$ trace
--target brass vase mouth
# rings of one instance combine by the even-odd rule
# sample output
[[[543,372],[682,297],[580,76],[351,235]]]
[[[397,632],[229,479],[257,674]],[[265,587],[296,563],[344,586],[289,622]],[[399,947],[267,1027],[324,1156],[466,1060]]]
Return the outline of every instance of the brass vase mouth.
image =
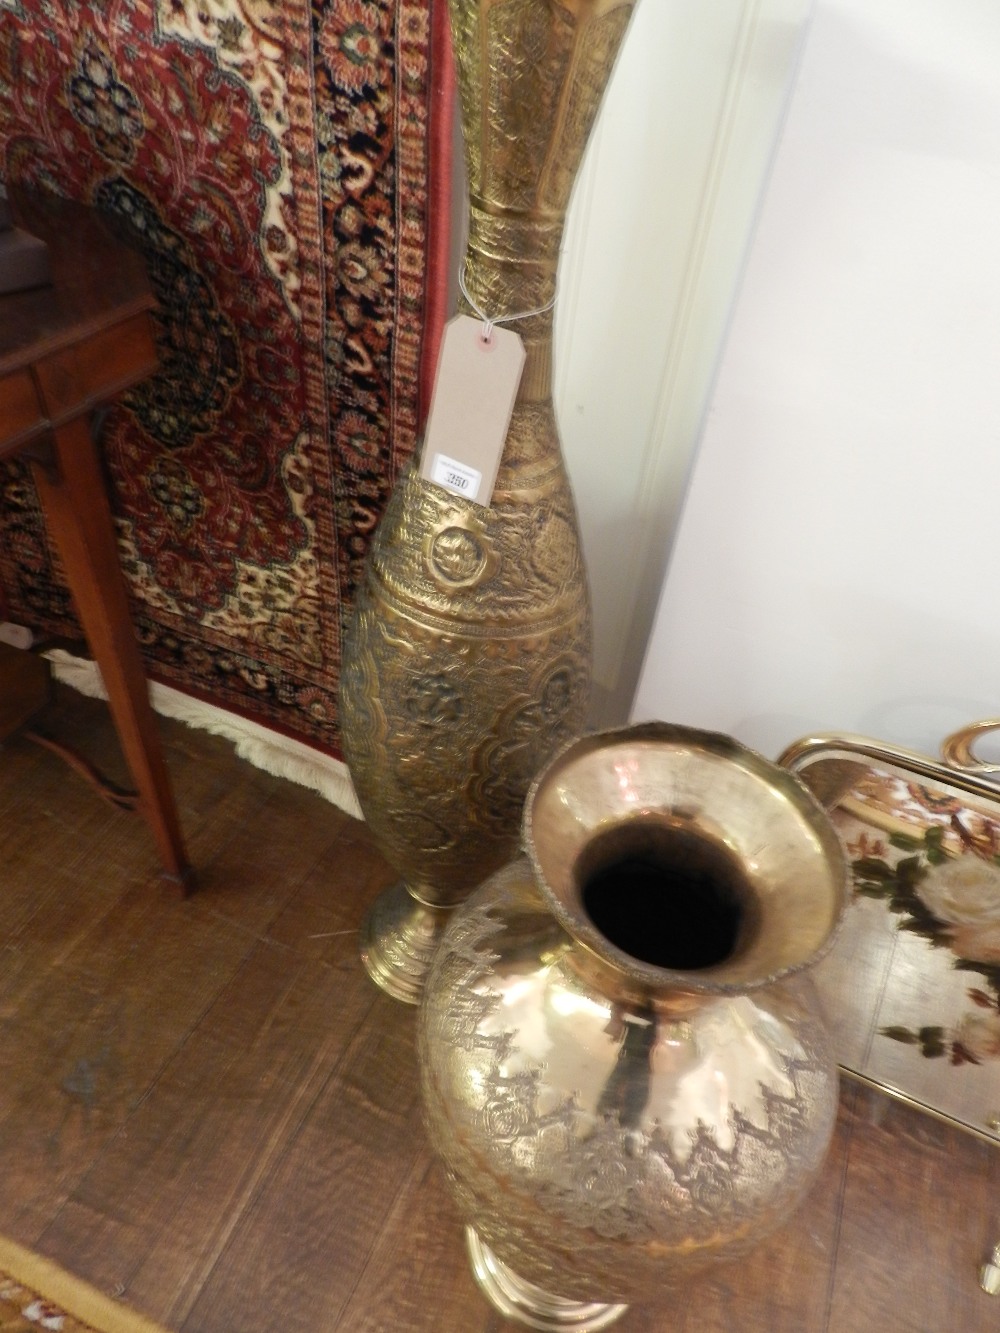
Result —
[[[567,744],[537,777],[528,794],[521,833],[540,888],[556,918],[570,935],[637,986],[712,994],[741,993],[773,983],[817,962],[831,946],[847,901],[847,863],[836,830],[815,798],[797,777],[726,735],[657,721],[588,735]]]

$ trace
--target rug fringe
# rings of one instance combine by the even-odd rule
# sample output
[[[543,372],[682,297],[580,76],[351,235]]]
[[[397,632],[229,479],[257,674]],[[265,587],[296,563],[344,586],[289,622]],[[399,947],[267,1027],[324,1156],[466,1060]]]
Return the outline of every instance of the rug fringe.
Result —
[[[238,756],[265,771],[311,789],[354,818],[363,818],[348,770],[344,763],[251,721],[156,682],[150,684],[150,702],[157,712],[233,742]],[[44,653],[57,680],[91,697],[107,699],[107,694],[96,663],[59,649],[53,649]]]

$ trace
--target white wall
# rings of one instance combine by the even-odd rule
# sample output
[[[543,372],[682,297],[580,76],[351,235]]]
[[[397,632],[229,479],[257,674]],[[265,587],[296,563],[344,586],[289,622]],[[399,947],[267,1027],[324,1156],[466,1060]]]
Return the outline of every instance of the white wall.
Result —
[[[813,0],[639,0],[571,205],[559,277],[555,348],[555,401],[567,462],[576,495],[594,603],[596,721],[621,721],[628,714],[657,603],[683,482],[702,420],[707,394]]]
[[[997,0],[819,0],[723,357],[634,706],[635,719],[655,716],[725,730],[773,756],[798,736],[823,729],[852,730],[933,752],[944,733],[974,718],[1000,713],[1000,529],[1000,7]]]

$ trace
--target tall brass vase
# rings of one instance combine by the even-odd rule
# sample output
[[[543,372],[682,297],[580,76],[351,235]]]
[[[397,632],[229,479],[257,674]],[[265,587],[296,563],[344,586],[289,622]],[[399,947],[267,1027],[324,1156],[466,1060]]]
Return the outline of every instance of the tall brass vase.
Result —
[[[516,852],[522,804],[530,782],[554,750],[584,725],[590,685],[590,613],[573,499],[563,465],[551,397],[552,310],[513,324],[525,343],[525,365],[491,504],[485,508],[420,479],[416,464],[403,474],[376,533],[346,638],[341,693],[342,740],[358,798],[381,850],[402,879],[376,902],[365,927],[361,955],[372,977],[394,997],[416,1003],[448,912]],[[464,285],[478,308],[494,319],[544,307],[554,298],[559,249],[571,187],[632,8],[632,0],[450,0],[470,192],[469,236]]]

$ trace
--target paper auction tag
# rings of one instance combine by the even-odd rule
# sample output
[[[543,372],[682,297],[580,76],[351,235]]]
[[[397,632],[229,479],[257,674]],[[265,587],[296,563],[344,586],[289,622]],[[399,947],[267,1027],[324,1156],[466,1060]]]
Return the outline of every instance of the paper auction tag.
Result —
[[[423,448],[420,476],[448,490],[489,507],[526,355],[521,338],[513,331],[494,325],[485,340],[483,321],[461,314],[445,326]]]

